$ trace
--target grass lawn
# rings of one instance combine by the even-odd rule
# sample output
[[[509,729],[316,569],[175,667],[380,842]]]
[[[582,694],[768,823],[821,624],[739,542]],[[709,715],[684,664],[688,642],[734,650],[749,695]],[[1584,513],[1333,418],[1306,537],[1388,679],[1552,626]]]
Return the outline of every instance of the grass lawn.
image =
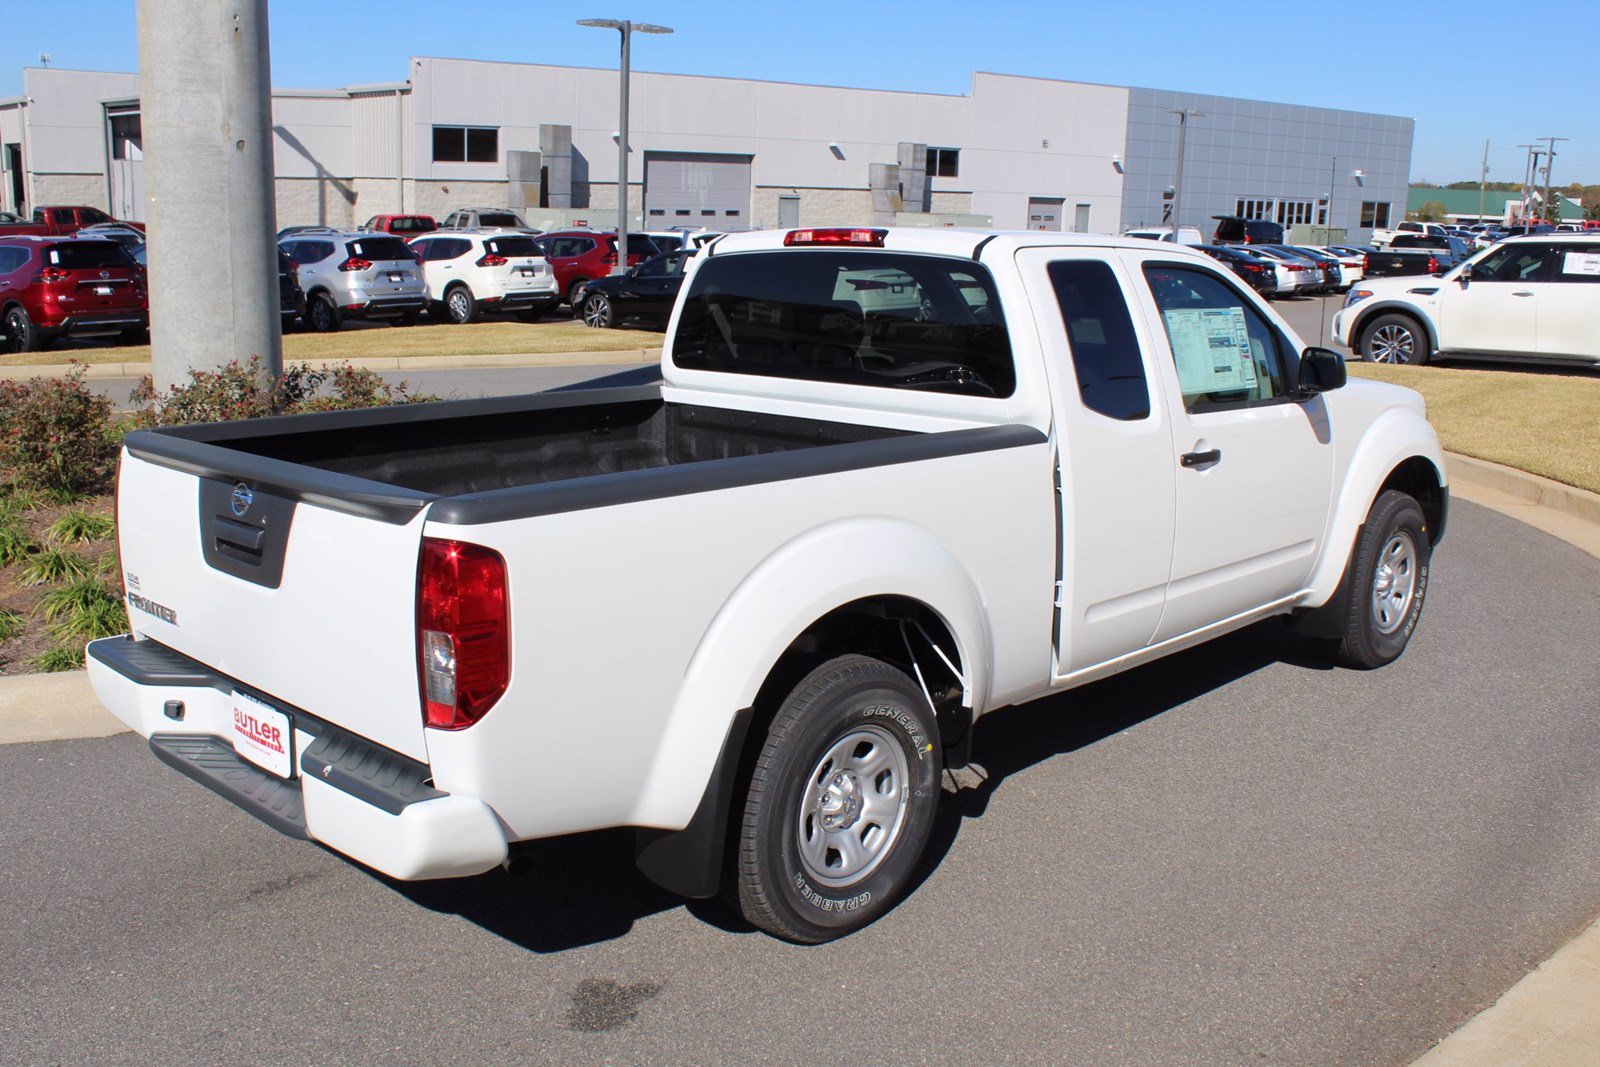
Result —
[[[1349,373],[1401,384],[1421,392],[1427,400],[1428,416],[1447,450],[1513,467],[1588,490],[1600,492],[1600,374],[1580,371],[1558,373],[1447,367],[1409,367],[1350,362]]]
[[[348,359],[369,358],[609,351],[660,348],[663,334],[643,329],[592,329],[578,322],[554,320],[532,324],[510,321],[483,321],[467,325],[420,325],[400,328],[377,324],[353,324],[331,334],[295,332],[284,337],[285,361],[334,362]],[[65,363],[147,362],[152,358],[149,345],[86,344],[68,342],[42,352],[0,354],[0,365],[35,365]]]

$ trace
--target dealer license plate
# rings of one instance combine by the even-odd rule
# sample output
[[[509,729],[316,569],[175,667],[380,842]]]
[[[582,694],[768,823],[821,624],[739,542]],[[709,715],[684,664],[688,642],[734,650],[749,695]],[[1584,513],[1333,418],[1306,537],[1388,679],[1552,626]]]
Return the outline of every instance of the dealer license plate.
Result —
[[[232,739],[237,755],[281,778],[293,777],[293,742],[290,716],[236,689],[232,694]]]
[[[106,296],[112,295],[113,291],[112,287],[108,286],[98,286],[94,289],[97,295]]]

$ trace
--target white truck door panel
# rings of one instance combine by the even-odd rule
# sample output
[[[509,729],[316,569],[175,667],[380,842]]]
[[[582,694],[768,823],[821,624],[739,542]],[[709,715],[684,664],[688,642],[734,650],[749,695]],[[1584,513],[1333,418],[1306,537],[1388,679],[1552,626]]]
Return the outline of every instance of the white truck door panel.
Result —
[[[1154,640],[1159,643],[1300,592],[1316,560],[1330,508],[1334,452],[1326,406],[1320,398],[1301,403],[1291,400],[1283,370],[1299,357],[1291,341],[1232,280],[1205,265],[1162,261],[1159,256],[1124,253],[1143,277],[1142,303],[1166,356],[1160,367],[1175,440],[1169,462],[1176,473],[1176,533],[1164,609]]]
[[[1129,279],[1122,264],[1098,249],[1026,248],[1017,257],[1037,320],[1056,416],[1055,441],[1059,466],[1062,564],[1056,640],[1059,673],[1069,673],[1142,649],[1151,639],[1160,618],[1170,564],[1175,517],[1171,422],[1161,402],[1152,356],[1157,351],[1146,322],[1129,308]]]

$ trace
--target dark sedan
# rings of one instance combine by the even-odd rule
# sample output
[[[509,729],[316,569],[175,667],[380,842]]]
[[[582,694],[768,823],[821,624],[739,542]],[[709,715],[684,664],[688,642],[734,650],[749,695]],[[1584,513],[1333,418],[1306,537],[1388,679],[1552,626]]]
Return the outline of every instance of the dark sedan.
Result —
[[[687,260],[696,253],[692,250],[678,250],[653,256],[621,275],[611,275],[587,282],[579,302],[578,315],[586,325],[596,328],[610,328],[630,321],[664,328],[682,284]]]
[[[1199,245],[1196,249],[1210,256],[1226,266],[1264,298],[1271,299],[1277,292],[1276,272],[1271,262],[1249,252],[1245,246]]]

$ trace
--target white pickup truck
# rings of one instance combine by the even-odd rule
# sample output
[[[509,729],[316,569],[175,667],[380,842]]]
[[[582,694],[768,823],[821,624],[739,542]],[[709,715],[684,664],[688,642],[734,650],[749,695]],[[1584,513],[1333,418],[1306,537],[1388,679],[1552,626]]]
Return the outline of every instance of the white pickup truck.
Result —
[[[1372,247],[1385,248],[1399,235],[1408,234],[1447,237],[1448,233],[1444,225],[1438,223],[1403,221],[1393,228],[1381,228],[1374,230],[1371,240]]]
[[[1213,260],[1186,248],[1114,237],[852,228],[728,234],[696,256],[669,325],[659,383],[259,420],[129,434],[121,463],[118,517],[132,634],[91,643],[88,662],[98,697],[167,763],[270,824],[403,880],[472,875],[518,858],[518,842],[607,827],[637,827],[638,865],[657,882],[688,896],[726,895],[757,926],[795,941],[827,941],[873,920],[896,902],[917,870],[947,768],[966,764],[980,715],[1090,682],[1274,615],[1294,616],[1347,665],[1376,668],[1402,654],[1423,609],[1431,551],[1444,532],[1448,498],[1442,453],[1415,392],[1346,376],[1336,353],[1306,347],[1271,309]]]

